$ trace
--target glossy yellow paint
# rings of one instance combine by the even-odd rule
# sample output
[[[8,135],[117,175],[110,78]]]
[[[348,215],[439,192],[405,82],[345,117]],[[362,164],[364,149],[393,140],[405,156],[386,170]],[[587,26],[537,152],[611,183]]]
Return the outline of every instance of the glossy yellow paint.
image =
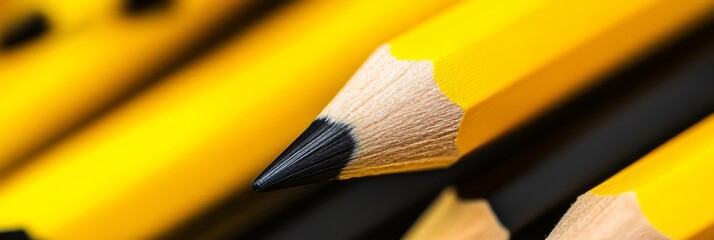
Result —
[[[674,239],[685,239],[695,236],[702,231],[714,226],[714,178],[714,122],[714,114],[669,141],[633,164],[615,175],[589,192],[600,195],[615,195],[631,191],[635,193],[643,213],[652,225],[662,233]]]
[[[391,52],[396,58],[404,60],[432,60],[436,83],[445,95],[465,111],[456,142],[461,153],[466,153],[506,132],[531,117],[592,83],[597,77],[660,42],[712,9],[714,1],[708,0],[678,1],[674,0],[590,1],[544,0],[498,1],[472,0],[451,8],[443,14],[390,42]]]
[[[219,50],[176,74],[37,158],[29,165],[0,182],[0,228],[25,227],[35,237],[57,239],[143,239],[164,231],[234,191],[250,189],[250,182],[262,168],[277,156],[313,119],[375,47],[412,25],[446,7],[452,1],[409,0],[389,1],[373,0],[351,1],[298,1],[277,12]]]
[[[106,103],[116,98],[156,69],[162,67],[186,50],[187,46],[194,42],[212,26],[219,22],[244,4],[244,0],[213,1],[193,0],[176,1],[165,11],[133,19],[118,18],[108,20],[100,26],[64,34],[51,34],[21,48],[6,52],[0,52],[0,88],[3,92],[0,96],[0,165],[0,171],[24,154],[96,111]]]

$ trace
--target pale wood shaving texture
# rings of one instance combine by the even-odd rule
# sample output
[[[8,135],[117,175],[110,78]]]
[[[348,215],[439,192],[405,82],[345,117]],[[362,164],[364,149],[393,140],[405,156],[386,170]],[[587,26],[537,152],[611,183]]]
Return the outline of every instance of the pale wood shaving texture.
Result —
[[[339,179],[448,166],[460,157],[455,144],[459,124],[464,114],[463,110],[444,96],[434,81],[433,72],[433,64],[429,61],[412,61],[398,60],[391,56],[388,44],[381,47],[371,56],[319,116],[333,121],[351,124],[358,144],[356,154],[340,174]]]
[[[410,240],[452,239],[478,239],[505,240],[509,238],[509,232],[500,222],[492,210],[489,203],[483,199],[458,199],[456,192],[453,188],[447,188],[440,196],[419,219],[410,230],[404,238]]]
[[[649,223],[638,205],[636,196],[634,192],[627,192],[614,196],[600,196],[592,193],[588,193],[581,195],[560,221],[555,228],[547,238],[552,240],[561,239],[567,240],[572,239],[659,239],[670,239],[658,231]]]

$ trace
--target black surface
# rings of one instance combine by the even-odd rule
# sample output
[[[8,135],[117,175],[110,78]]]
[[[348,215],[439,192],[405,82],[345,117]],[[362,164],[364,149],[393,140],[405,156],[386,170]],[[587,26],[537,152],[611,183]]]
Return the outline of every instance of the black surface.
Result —
[[[369,230],[376,230],[382,227],[395,228],[393,224],[401,224],[402,229],[408,227],[421,210],[434,198],[445,184],[439,181],[434,181],[433,177],[440,175],[441,180],[445,177],[442,172],[422,172],[338,181],[325,183],[326,187],[309,197],[295,203],[284,211],[273,216],[267,221],[250,230],[228,237],[234,239],[354,239],[360,237],[368,237],[383,238],[387,235],[383,231],[378,231],[374,234],[369,234]],[[402,232],[392,232],[389,236],[400,236]],[[404,214],[412,214],[406,218],[395,218]]]
[[[251,190],[249,186],[244,186],[230,196],[225,198],[211,206],[201,213],[191,217],[181,224],[172,227],[172,229],[153,239],[164,239],[168,240],[177,239],[223,239],[227,236],[232,235],[252,229],[256,225],[265,220],[273,214],[277,213],[288,205],[304,199],[310,194],[324,185],[318,184],[313,185],[301,186],[282,190],[263,193],[257,193]]]
[[[556,225],[560,219],[567,211],[571,207],[571,202],[567,201],[557,205],[546,212],[542,215],[535,219],[525,226],[519,230],[512,233],[511,238],[512,240],[516,240],[545,239]]]
[[[17,24],[9,26],[8,28],[4,30],[0,44],[0,50],[6,50],[13,49],[40,37],[50,29],[50,25],[47,19],[43,14],[37,12],[28,15],[28,16]]]
[[[323,119],[315,119],[310,126],[259,175],[252,185],[253,189],[258,192],[266,191],[336,179],[339,174],[355,153],[356,141],[352,134],[352,127],[347,124],[330,121]]]
[[[171,4],[171,0],[124,0],[123,4],[123,8],[124,12],[130,15],[134,15],[161,9],[166,8]]]
[[[32,240],[29,236],[24,230],[18,229],[19,230],[1,231],[0,232],[0,240]]]

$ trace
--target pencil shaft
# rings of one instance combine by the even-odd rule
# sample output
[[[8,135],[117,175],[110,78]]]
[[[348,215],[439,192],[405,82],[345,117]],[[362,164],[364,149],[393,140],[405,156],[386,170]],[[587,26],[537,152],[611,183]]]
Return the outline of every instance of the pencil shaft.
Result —
[[[597,82],[605,74],[615,70],[620,65],[637,58],[703,18],[714,6],[714,2],[705,0],[689,1],[685,4],[672,0],[655,0],[588,2],[546,0],[509,3],[486,1],[464,1],[378,48],[323,111],[309,128],[257,177],[253,186],[259,192],[315,182],[448,167],[464,155],[490,142]]]
[[[434,80],[443,94],[465,112],[459,128],[456,144],[462,154],[492,140],[555,103],[593,83],[612,68],[626,62],[680,30],[710,10],[714,4],[710,1],[692,1],[682,4],[678,1],[662,1],[658,0],[578,2],[570,1],[517,1],[508,3],[481,1],[471,1],[452,8],[441,16],[410,31],[389,43],[392,55],[401,60],[430,60],[433,64]]]
[[[146,18],[133,19],[125,16],[95,23],[87,19],[80,29],[44,36],[32,44],[10,51],[0,51],[0,87],[4,92],[0,97],[0,150],[0,172],[17,163],[37,149],[76,127],[101,110],[119,101],[122,97],[167,69],[184,57],[188,57],[195,46],[211,33],[212,27],[243,7],[245,3],[239,0],[211,2],[189,0],[176,2],[169,9],[172,14],[160,14]],[[92,9],[94,4],[112,8],[119,13],[117,6],[96,1],[83,6]],[[49,32],[55,32],[53,19],[48,17]],[[71,7],[65,6],[63,14],[71,16]],[[79,5],[81,1],[69,1]]]

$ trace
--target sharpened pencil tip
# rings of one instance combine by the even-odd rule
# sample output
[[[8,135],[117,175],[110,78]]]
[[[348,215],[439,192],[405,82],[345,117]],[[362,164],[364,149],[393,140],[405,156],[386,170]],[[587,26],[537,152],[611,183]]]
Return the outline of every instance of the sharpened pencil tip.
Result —
[[[324,119],[317,119],[285,150],[262,172],[252,184],[252,188],[257,192],[261,192],[336,179],[342,170],[352,158],[357,144],[352,133],[352,129],[348,124],[338,123]]]
[[[263,189],[261,185],[262,185],[261,182],[262,181],[256,180],[252,183],[252,189],[256,192],[263,192]]]

